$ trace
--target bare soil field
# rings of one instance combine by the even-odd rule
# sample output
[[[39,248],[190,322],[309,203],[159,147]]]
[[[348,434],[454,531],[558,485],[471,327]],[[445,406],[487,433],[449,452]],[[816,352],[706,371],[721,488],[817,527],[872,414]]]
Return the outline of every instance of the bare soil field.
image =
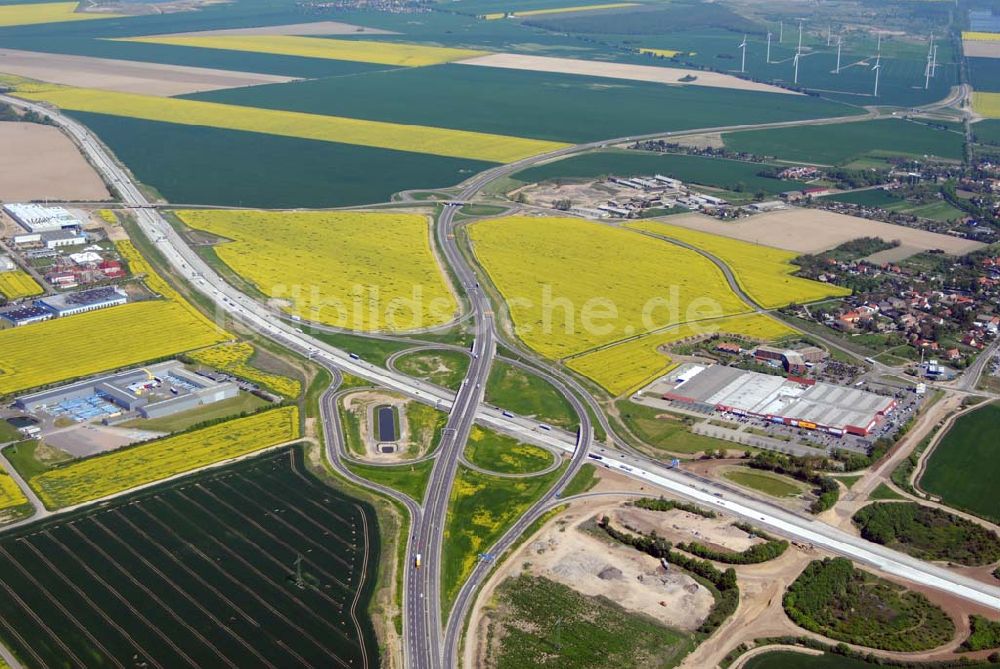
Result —
[[[711,519],[677,509],[666,512],[654,511],[628,506],[618,508],[610,515],[617,526],[628,526],[636,529],[645,534],[655,531],[658,536],[665,537],[673,543],[684,543],[692,541],[720,550],[740,552],[755,544],[764,543],[764,539],[753,538],[747,533],[733,525],[733,518],[722,516]]]
[[[29,123],[13,122],[0,122],[0,200],[11,201],[22,201],[46,199],[99,201],[110,200],[111,196],[100,177],[80,153],[70,139],[55,127]]]
[[[315,22],[265,26],[246,28],[221,29],[159,35],[159,37],[201,36],[232,36],[265,35],[306,36],[315,35],[342,35],[363,33],[367,35],[392,35],[400,33],[391,31],[334,21],[319,21]]]
[[[1000,58],[1000,41],[968,40],[963,40],[963,51],[966,56],[971,57],[994,58]]]
[[[474,667],[483,666],[480,654],[486,649],[485,640],[489,620],[483,615],[483,604],[489,601],[495,588],[507,578],[526,572],[558,582],[588,596],[604,596],[629,610],[646,614],[668,626],[692,631],[704,620],[714,603],[711,593],[693,579],[677,570],[665,571],[656,559],[621,544],[604,541],[579,528],[602,514],[613,511],[619,503],[599,499],[577,504],[545,525],[539,532],[517,550],[492,577],[482,591],[473,612],[463,666]]]
[[[672,224],[732,238],[802,253],[819,253],[853,239],[874,235],[888,241],[899,240],[902,246],[921,251],[938,248],[951,255],[961,255],[983,247],[982,243],[927,231],[820,210],[795,207],[791,209],[760,214],[734,222],[726,222],[700,214],[685,214],[670,216],[667,220]]]
[[[293,77],[203,68],[60,54],[0,49],[0,72],[56,84],[167,97],[190,93],[293,81]]]
[[[581,75],[676,85],[691,85],[798,95],[800,94],[779,87],[745,80],[730,75],[698,70],[562,58],[504,53],[499,53],[458,61],[459,64],[556,73]],[[679,81],[689,75],[697,78],[692,81]]]
[[[63,451],[77,458],[85,457],[104,452],[115,450],[124,446],[165,436],[166,433],[127,428],[120,428],[100,425],[78,424],[78,425],[51,433],[45,437],[45,441],[50,445]]]

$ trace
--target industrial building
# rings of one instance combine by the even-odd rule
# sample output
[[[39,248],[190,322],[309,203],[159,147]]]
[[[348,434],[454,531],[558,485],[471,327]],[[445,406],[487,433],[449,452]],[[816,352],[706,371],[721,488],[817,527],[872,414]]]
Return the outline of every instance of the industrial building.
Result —
[[[180,361],[172,360],[141,369],[100,377],[21,397],[16,400],[16,406],[27,412],[44,412],[54,417],[66,417],[79,422],[113,419],[128,413],[150,418],[166,416],[238,396],[239,388],[235,382],[218,382],[190,371]]]
[[[56,316],[61,317],[74,315],[86,312],[124,304],[128,301],[127,293],[116,287],[102,287],[70,293],[57,294],[36,300],[36,305],[47,309]]]
[[[24,306],[0,312],[0,318],[7,321],[16,327],[48,320],[53,318],[53,313],[46,309],[36,306]]]
[[[16,270],[17,266],[9,256],[5,254],[0,254],[0,272]]]
[[[66,209],[62,207],[48,207],[36,204],[26,204],[12,203],[3,205],[3,210],[18,224],[29,233],[38,233],[50,231],[57,231],[69,228],[78,228],[82,226],[81,222]]]
[[[895,399],[858,389],[805,379],[775,376],[718,365],[704,366],[689,363],[680,366],[665,378],[670,389],[663,395],[664,399],[690,404],[705,410],[752,416],[795,427],[822,431],[839,436],[846,434],[868,436],[883,418],[892,412],[896,405]]]
[[[43,246],[47,249],[51,250],[62,247],[79,246],[87,243],[87,236],[74,229],[62,229],[37,232],[29,232],[13,236],[13,242],[17,247],[30,246]]]

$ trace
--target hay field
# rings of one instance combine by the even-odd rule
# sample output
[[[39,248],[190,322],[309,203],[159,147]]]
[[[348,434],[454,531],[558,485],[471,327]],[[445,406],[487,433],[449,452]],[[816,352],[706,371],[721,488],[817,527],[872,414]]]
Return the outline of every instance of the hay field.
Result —
[[[35,3],[0,5],[0,27],[8,27],[110,18],[117,18],[122,15],[106,13],[92,13],[76,12],[79,2],[50,2],[46,3]]]
[[[227,50],[290,56],[362,62],[401,67],[416,67],[440,64],[484,55],[482,51],[391,42],[332,39],[286,35],[254,35],[180,36],[155,36],[122,38],[118,41]]]
[[[768,246],[759,245],[656,221],[641,221],[627,224],[627,227],[675,239],[692,245],[717,257],[730,267],[742,289],[761,306],[770,309],[781,307],[793,303],[806,303],[833,296],[850,295],[850,290],[811,280],[792,276],[799,268],[790,262],[800,254]]]
[[[73,142],[56,127],[22,122],[0,122],[0,186],[0,200],[10,201],[53,200],[82,200],[91,201],[111,199],[103,180],[81,154]]]
[[[555,14],[575,13],[582,12],[624,8],[636,6],[639,3],[625,2],[613,3],[585,5],[518,11],[507,13],[503,12],[486,14],[482,17],[487,20],[493,20],[502,19],[508,16],[515,18]]]
[[[22,270],[16,268],[16,270],[0,272],[0,294],[12,300],[41,294],[43,290],[31,276]]]
[[[857,238],[875,236],[887,241],[900,240],[902,245],[921,250],[939,248],[952,255],[961,255],[983,247],[981,243],[950,236],[847,215],[813,209],[791,208],[791,209],[760,214],[734,222],[723,221],[700,214],[683,214],[669,217],[670,224],[748,242],[796,252],[800,254],[821,252]]]
[[[678,68],[541,56],[506,53],[496,53],[457,61],[457,64],[563,74],[580,75],[685,86],[702,86],[793,95],[802,94],[775,86],[746,80],[730,75],[707,71]],[[696,77],[690,81],[680,81],[687,76]]]
[[[74,462],[31,477],[28,482],[49,509],[61,508],[91,501],[147,484],[294,440],[299,437],[298,407],[286,406],[189,432]]]
[[[233,241],[219,244],[214,249],[224,263],[256,286],[260,292],[280,302],[285,311],[305,319],[354,330],[371,331],[382,330],[401,331],[443,324],[455,318],[459,305],[431,247],[429,218],[414,214],[363,212],[298,212],[189,210],[176,212],[184,224]]]
[[[145,62],[109,59],[66,54],[35,52],[0,48],[0,67],[4,73],[56,84],[121,92],[165,96],[173,96],[229,88],[293,82],[295,77]]]
[[[533,349],[550,358],[561,358],[638,334],[671,325],[744,312],[750,309],[729,288],[722,273],[714,264],[693,251],[618,228],[574,218],[505,217],[473,223],[469,232],[474,252],[505,299],[518,336]]]
[[[104,114],[186,125],[220,128],[315,140],[501,163],[513,162],[523,158],[564,148],[562,143],[440,128],[238,106],[225,104],[86,89],[40,85],[18,87],[17,96],[33,100],[48,102],[66,110]]]
[[[667,371],[674,366],[667,354],[659,352],[659,347],[675,343],[690,337],[719,333],[739,335],[758,341],[770,341],[795,333],[792,329],[771,317],[758,314],[751,314],[686,324],[678,327],[631,340],[568,359],[565,365],[589,378],[615,396],[623,395],[636,391]]]

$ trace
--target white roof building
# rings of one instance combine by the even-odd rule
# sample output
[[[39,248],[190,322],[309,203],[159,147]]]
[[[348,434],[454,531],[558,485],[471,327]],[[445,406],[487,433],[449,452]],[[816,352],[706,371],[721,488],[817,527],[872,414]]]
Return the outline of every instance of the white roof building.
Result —
[[[81,226],[81,222],[63,207],[48,207],[36,204],[28,204],[13,203],[2,206],[4,211],[28,232],[33,233],[60,230],[68,227]]]

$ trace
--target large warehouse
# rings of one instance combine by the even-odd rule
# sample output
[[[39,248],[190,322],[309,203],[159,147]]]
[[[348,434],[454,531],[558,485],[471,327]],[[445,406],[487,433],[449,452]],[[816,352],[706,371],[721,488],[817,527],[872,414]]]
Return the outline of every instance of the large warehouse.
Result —
[[[837,435],[849,434],[868,436],[883,417],[889,414],[897,406],[894,399],[858,389],[810,380],[769,375],[718,365],[702,366],[694,364],[686,364],[677,368],[665,380],[673,387],[664,394],[664,399],[698,405],[704,408],[741,415],[749,415],[801,428],[821,430]]]

